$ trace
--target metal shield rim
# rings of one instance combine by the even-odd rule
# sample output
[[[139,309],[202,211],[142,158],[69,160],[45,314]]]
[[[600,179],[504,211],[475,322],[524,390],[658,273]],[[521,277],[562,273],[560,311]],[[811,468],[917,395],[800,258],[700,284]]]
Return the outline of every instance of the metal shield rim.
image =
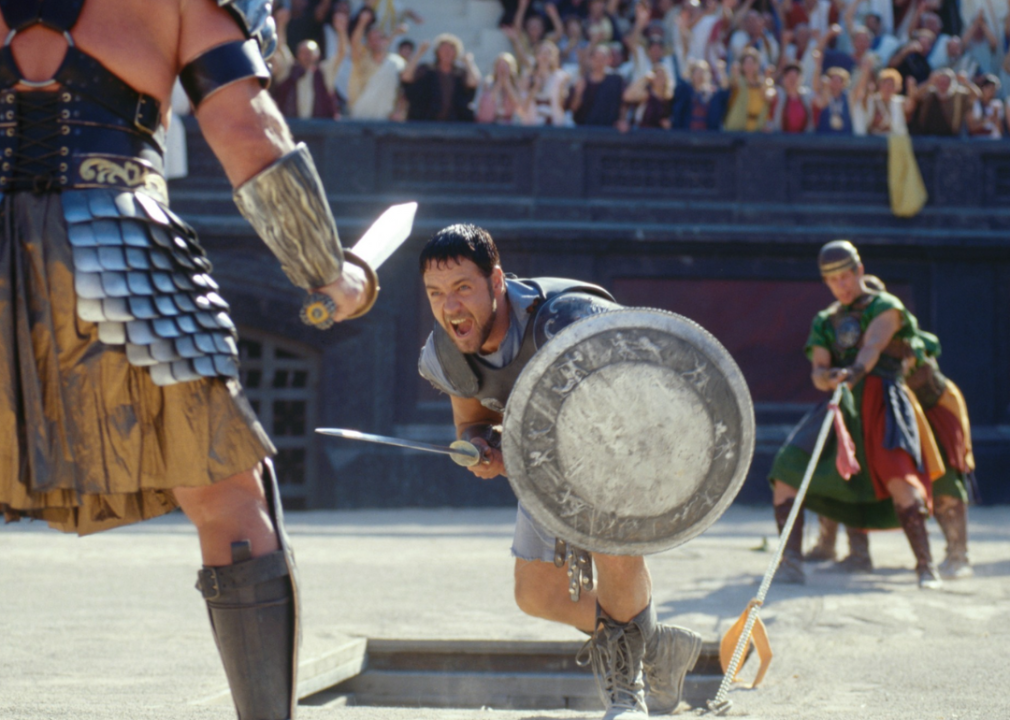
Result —
[[[580,319],[557,333],[552,340],[539,350],[519,375],[506,406],[503,421],[502,451],[510,485],[518,498],[536,521],[551,533],[574,545],[595,552],[618,555],[641,555],[657,553],[676,547],[698,536],[714,524],[734,500],[746,479],[753,457],[756,433],[753,404],[747,384],[741,371],[732,356],[714,336],[693,320],[669,311],[649,308],[626,308]],[[621,316],[628,321],[623,327],[634,328],[636,317],[660,319],[664,329],[673,335],[690,341],[711,362],[718,368],[733,391],[740,415],[741,429],[741,445],[732,477],[725,493],[701,519],[689,528],[670,537],[646,541],[615,541],[603,538],[594,538],[576,530],[554,515],[535,494],[527,489],[513,469],[525,467],[519,450],[522,414],[517,408],[525,408],[540,377],[567,349],[596,334],[610,330],[615,316]],[[655,324],[646,326],[655,330]]]

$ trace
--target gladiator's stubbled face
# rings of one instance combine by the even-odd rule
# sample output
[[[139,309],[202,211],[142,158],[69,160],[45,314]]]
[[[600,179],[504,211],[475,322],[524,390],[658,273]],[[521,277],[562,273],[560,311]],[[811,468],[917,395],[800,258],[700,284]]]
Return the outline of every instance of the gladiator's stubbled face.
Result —
[[[423,275],[425,290],[434,316],[461,352],[471,354],[479,353],[491,334],[497,314],[503,307],[497,300],[504,294],[504,276],[499,266],[493,269],[491,277],[486,277],[475,263],[467,258],[429,264]]]
[[[862,281],[864,273],[863,265],[823,275],[824,280],[836,300],[843,305],[849,305],[859,298],[863,291]]]

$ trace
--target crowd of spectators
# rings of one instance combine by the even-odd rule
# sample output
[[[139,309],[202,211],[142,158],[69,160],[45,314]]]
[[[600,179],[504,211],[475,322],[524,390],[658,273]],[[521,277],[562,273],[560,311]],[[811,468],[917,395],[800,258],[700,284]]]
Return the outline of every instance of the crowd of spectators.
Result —
[[[288,117],[407,121],[417,120],[564,126],[578,125],[685,130],[866,135],[909,134],[998,138],[1006,135],[1010,86],[1010,0],[766,0],[505,0],[501,29],[511,42],[513,52],[502,52],[483,73],[458,37],[444,32],[417,44],[407,36],[427,30],[422,17],[398,0],[292,0],[275,11],[282,46],[272,62],[272,92]]]

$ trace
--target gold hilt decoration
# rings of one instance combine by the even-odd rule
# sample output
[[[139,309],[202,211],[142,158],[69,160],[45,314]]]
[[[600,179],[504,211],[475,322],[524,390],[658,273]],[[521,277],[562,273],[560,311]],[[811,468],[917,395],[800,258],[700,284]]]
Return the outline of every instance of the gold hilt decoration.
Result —
[[[318,292],[311,292],[303,303],[300,313],[300,317],[303,323],[321,330],[326,330],[334,325],[333,315],[337,312],[337,306],[334,300],[328,295]],[[368,298],[364,305],[346,319],[355,319],[361,317],[371,310],[375,303],[380,289],[376,272],[369,264],[350,251],[344,250],[343,254],[345,262],[350,262],[360,267],[365,271],[368,282]]]

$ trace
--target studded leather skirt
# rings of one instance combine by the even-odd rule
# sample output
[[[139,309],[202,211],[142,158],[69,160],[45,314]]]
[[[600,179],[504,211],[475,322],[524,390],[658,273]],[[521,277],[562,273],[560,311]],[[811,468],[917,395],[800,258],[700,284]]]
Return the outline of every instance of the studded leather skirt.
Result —
[[[60,193],[0,195],[0,509],[8,521],[24,517],[44,520],[60,530],[87,534],[160,515],[177,507],[171,488],[204,486],[253,468],[274,450],[236,381],[224,373],[201,375],[195,371],[171,384],[155,384],[150,368],[130,361],[126,344],[105,343],[99,336],[99,323],[81,319],[75,287],[75,258]],[[175,320],[177,349],[180,323]],[[164,360],[181,362],[175,355]]]

